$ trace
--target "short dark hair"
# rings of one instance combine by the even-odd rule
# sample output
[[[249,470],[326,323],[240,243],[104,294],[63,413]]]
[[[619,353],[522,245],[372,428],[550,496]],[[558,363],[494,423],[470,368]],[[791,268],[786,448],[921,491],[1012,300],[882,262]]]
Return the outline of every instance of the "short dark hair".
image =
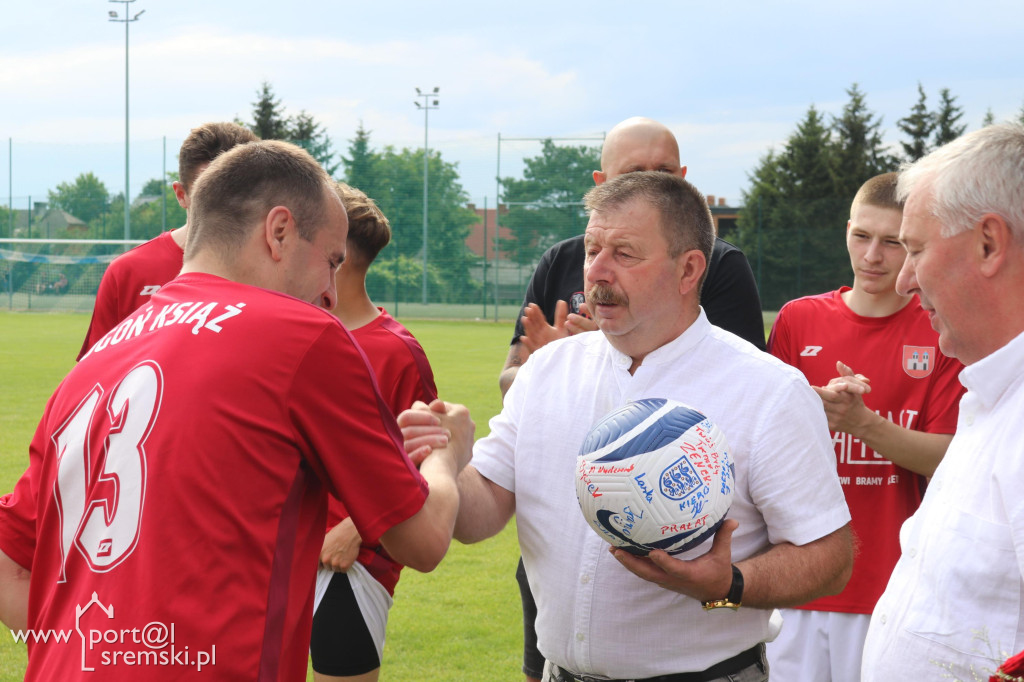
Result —
[[[899,172],[890,172],[875,176],[867,180],[859,189],[855,196],[851,205],[851,213],[860,203],[886,209],[902,212],[904,203],[898,199],[896,190]]]
[[[691,183],[676,175],[658,171],[644,171],[624,174],[592,188],[584,197],[585,208],[590,212],[608,212],[635,200],[643,201],[657,210],[660,216],[660,225],[669,246],[669,256],[673,258],[688,250],[699,250],[704,254],[705,262],[709,265],[715,238],[713,220],[706,199]],[[701,280],[701,287],[707,272],[706,267]]]
[[[240,247],[248,237],[251,229],[276,206],[285,206],[293,213],[299,235],[311,241],[325,220],[327,199],[334,191],[333,182],[318,162],[303,149],[290,143],[278,141],[257,141],[235,147],[219,156],[197,180],[190,209],[190,226],[186,247],[186,260],[201,249],[214,244],[232,252]]]
[[[204,124],[192,129],[180,148],[178,159],[179,169],[179,179],[186,191],[190,191],[203,166],[209,164],[220,154],[237,145],[259,140],[253,132],[239,124],[228,122],[216,122]]]
[[[373,200],[363,192],[344,183],[338,181],[336,188],[348,216],[349,228],[347,240],[350,250],[349,259],[354,255],[369,265],[390,241],[392,233],[389,221]]]

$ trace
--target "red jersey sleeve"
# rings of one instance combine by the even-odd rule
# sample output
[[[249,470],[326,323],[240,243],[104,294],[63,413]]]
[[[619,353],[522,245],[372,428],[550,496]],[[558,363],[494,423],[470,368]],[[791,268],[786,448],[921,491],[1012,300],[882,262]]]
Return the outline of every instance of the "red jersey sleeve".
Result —
[[[349,510],[364,542],[376,542],[385,531],[415,514],[424,504],[428,492],[426,483],[404,451],[398,426],[388,406],[380,396],[374,376],[362,352],[345,330],[339,324],[327,328],[305,355],[296,374],[289,398],[292,421],[298,431],[295,438],[304,448],[304,455],[335,497]]]
[[[17,482],[12,492],[0,498],[0,548],[13,560],[27,570],[31,570],[36,547],[37,535],[37,519],[40,489],[40,482],[43,478],[43,454],[46,449],[47,434],[44,425],[54,399],[52,395],[30,445],[28,468]]]

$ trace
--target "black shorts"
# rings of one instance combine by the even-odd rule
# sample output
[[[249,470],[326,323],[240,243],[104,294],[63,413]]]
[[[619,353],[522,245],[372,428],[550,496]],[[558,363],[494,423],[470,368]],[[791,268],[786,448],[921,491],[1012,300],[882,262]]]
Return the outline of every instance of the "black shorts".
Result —
[[[313,618],[310,652],[313,670],[320,674],[334,676],[351,676],[365,674],[379,668],[381,664],[374,640],[366,625],[346,573],[337,572],[333,576]]]
[[[537,615],[537,608],[527,578],[522,558],[520,558],[517,568],[516,577],[519,586],[522,604],[523,616],[524,647],[522,672],[529,677],[538,679],[542,677],[545,660],[537,648],[537,637],[535,627],[535,622]]]

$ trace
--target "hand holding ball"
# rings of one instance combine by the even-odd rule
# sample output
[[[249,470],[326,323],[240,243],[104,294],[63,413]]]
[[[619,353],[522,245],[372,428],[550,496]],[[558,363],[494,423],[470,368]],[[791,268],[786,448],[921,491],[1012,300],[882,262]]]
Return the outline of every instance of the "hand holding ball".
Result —
[[[608,542],[634,554],[645,555],[655,548],[675,555],[692,548],[714,535],[731,506],[735,475],[726,440],[721,430],[700,412],[673,400],[653,398],[631,402],[603,418],[590,432],[581,447],[577,461],[576,488],[581,509],[590,526]]]

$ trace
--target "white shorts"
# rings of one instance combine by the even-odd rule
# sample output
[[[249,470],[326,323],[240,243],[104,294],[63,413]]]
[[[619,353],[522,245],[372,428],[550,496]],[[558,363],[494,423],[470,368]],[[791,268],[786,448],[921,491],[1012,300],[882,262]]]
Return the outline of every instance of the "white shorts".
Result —
[[[372,638],[377,651],[377,657],[381,660],[389,611],[393,603],[393,599],[386,589],[357,561],[346,573],[354,596],[367,630]],[[321,567],[317,573],[314,607],[315,614],[331,581],[336,573]]]
[[[863,649],[871,614],[856,614],[795,609],[782,609],[783,626],[776,640],[767,644],[767,654],[773,682],[859,682]]]

